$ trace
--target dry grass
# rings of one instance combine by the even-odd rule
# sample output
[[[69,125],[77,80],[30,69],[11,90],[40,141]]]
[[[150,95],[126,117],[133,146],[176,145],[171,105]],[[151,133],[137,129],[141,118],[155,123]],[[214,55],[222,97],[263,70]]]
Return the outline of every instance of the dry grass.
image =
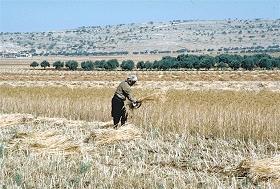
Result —
[[[264,81],[266,82],[260,81],[189,81],[191,82],[185,81],[155,81],[157,82],[151,81],[142,81],[133,87],[136,89],[159,90],[178,90],[201,91],[217,90],[226,91],[252,91],[257,92],[267,90],[265,91],[280,92],[280,81]],[[99,88],[116,88],[119,82],[113,81],[0,81],[0,86],[9,87],[56,87],[79,88],[87,89],[92,88],[90,89]]]
[[[0,80],[5,81],[119,81],[123,79],[132,72],[138,75],[141,81],[195,81],[280,81],[280,70],[271,70],[243,71],[67,71],[45,70],[33,70],[29,68],[29,66],[24,67],[20,66],[0,66]]]
[[[126,71],[66,71],[44,70],[31,70],[29,66],[16,66],[0,65],[0,86],[11,86],[15,87],[19,86],[26,87],[47,87],[51,86],[56,87],[83,88],[107,88],[109,87],[114,88],[131,73],[137,74],[140,80],[135,87],[143,89],[162,89],[166,90],[171,89],[194,90],[226,90],[239,91],[246,90],[255,91],[266,90],[278,92],[280,91],[280,70],[272,70],[268,71],[264,70],[252,71]]]

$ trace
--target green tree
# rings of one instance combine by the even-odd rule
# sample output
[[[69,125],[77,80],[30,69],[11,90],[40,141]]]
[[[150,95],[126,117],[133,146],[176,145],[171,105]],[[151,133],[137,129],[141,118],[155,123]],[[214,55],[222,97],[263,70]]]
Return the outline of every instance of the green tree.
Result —
[[[280,66],[280,57],[276,58],[272,58],[271,63],[272,61],[272,65],[274,68],[278,68],[279,70]]]
[[[246,70],[253,70],[254,66],[255,68],[255,62],[254,64],[255,59],[250,56],[245,56],[242,62],[241,63],[241,67]]]
[[[258,64],[260,67],[261,68],[269,70],[272,69],[272,63],[270,58],[264,57],[260,59]]]
[[[214,58],[209,56],[206,56],[202,58],[200,62],[201,64],[201,68],[204,68],[208,70],[214,66]]]
[[[64,66],[64,62],[58,61],[57,61],[53,63],[53,68],[54,66],[56,70],[57,68],[57,70],[63,68]]]
[[[159,62],[159,69],[166,70],[170,69],[174,69],[179,68],[179,64],[176,58],[168,56],[166,56],[162,58]]]
[[[272,62],[270,58],[264,57],[260,59],[258,63],[259,67],[262,68],[268,69],[272,69]]]
[[[145,65],[144,61],[139,61],[136,66],[137,69],[141,69],[141,70],[146,68]]]
[[[186,68],[194,69],[192,68],[199,69],[200,67],[200,62],[199,58],[195,55],[189,55],[187,59],[187,65],[188,67]]]
[[[228,61],[226,62],[231,69],[236,70],[240,68],[241,67],[241,63],[243,59],[243,57],[239,55],[228,55]]]
[[[205,57],[203,56],[194,56],[192,61],[193,69],[194,67],[197,71],[198,70],[203,67],[201,60]]]
[[[29,66],[34,68],[39,66],[39,64],[35,61],[34,61],[30,64],[31,65]]]
[[[48,61],[45,60],[41,62],[40,66],[44,68],[45,69],[47,68],[45,67],[50,67],[50,65]]]
[[[185,55],[186,54],[181,54],[177,56],[177,61],[180,63],[178,64],[183,64],[181,63],[185,62],[186,59],[188,55],[187,54]],[[180,66],[181,66],[182,65],[180,65]]]
[[[260,61],[262,58],[266,58],[271,59],[272,57],[270,55],[266,54],[254,54],[256,55],[251,55],[251,56],[254,60],[255,66],[257,67],[261,67],[260,62]]]
[[[65,66],[69,68],[69,70],[77,70],[78,64],[78,62],[73,60],[70,60],[66,62],[65,65]]]
[[[95,61],[94,66],[95,67],[101,69],[105,69],[104,66],[105,68],[106,61],[104,60],[100,60],[102,61]]]
[[[224,63],[229,64],[227,63],[231,62],[232,56],[228,54],[222,54],[215,57],[216,58],[216,62],[219,63],[223,62]]]
[[[241,62],[238,60],[233,60],[229,63],[229,67],[234,70],[238,70],[241,66]]]
[[[152,63],[151,68],[152,69],[156,69],[156,70],[160,69],[160,62],[157,60],[156,60]]]
[[[87,71],[90,71],[94,69],[94,65],[92,61],[85,61],[81,63],[82,70],[83,69]]]
[[[193,63],[196,61],[197,57],[193,55],[187,55],[181,54],[183,55],[178,55],[177,58],[178,63],[180,68],[192,69],[193,67]]]
[[[109,70],[113,70],[117,68],[118,66],[119,68],[119,63],[117,59],[113,59],[106,61],[106,62],[103,67],[105,68],[103,69]]]
[[[150,69],[152,69],[153,65],[153,63],[149,61],[146,61],[144,65],[145,65],[145,68],[149,70]]]
[[[126,60],[122,62],[121,66],[122,70],[133,70],[134,66],[135,66],[133,61],[131,60]]]

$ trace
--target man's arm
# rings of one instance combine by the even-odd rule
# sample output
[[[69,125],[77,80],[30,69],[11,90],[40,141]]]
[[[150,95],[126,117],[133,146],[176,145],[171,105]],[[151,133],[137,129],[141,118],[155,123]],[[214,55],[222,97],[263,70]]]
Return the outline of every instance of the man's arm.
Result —
[[[131,91],[131,90],[130,86],[126,83],[123,87],[123,91],[125,95],[128,99],[130,101],[134,103],[136,102],[136,99],[132,96]]]

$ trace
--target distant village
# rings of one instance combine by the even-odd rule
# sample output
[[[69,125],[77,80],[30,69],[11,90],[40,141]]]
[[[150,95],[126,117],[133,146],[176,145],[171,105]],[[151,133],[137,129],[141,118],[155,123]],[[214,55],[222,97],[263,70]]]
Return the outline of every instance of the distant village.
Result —
[[[5,58],[28,58],[32,57],[32,54],[27,51],[22,51],[14,53],[8,52],[10,53],[6,52],[0,52],[0,57]]]

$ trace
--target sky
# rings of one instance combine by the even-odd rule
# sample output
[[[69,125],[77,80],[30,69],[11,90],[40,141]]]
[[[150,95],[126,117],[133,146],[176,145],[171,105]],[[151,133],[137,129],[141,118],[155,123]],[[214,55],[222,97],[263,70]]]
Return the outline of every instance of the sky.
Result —
[[[83,26],[98,26],[133,23],[140,23],[152,21],[168,21],[180,19],[181,20],[206,20],[239,19],[253,19],[257,18],[270,19],[280,19],[280,0],[0,0],[0,32],[29,32],[52,31],[56,31],[68,29],[72,29]]]

